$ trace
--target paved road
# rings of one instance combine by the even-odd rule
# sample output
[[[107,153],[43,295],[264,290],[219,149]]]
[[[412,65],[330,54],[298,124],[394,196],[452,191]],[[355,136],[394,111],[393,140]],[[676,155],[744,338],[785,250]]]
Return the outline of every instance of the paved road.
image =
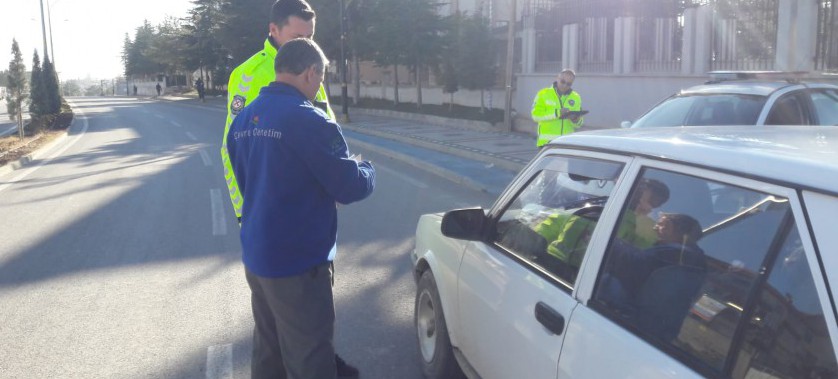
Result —
[[[68,137],[32,165],[0,177],[0,241],[0,369],[1,377],[165,378],[248,377],[251,324],[249,294],[242,271],[236,225],[225,192],[218,156],[223,110],[200,106],[124,98],[73,98],[77,117]],[[419,214],[478,204],[488,206],[494,196],[467,189],[372,152],[353,148],[373,160],[378,170],[378,189],[369,199],[340,209],[339,247],[335,293],[337,316],[336,346],[344,358],[360,367],[364,378],[421,378],[412,323],[414,290],[408,255],[413,246],[413,235]]]

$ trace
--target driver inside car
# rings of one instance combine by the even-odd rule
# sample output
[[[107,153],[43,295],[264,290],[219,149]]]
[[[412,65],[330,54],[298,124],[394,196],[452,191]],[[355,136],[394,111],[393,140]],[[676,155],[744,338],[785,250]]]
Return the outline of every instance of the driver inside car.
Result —
[[[535,231],[549,242],[547,246],[547,255],[559,261],[551,260],[545,263],[553,272],[566,273],[566,277],[574,278],[580,266],[595,226],[602,210],[602,206],[585,203],[579,209],[564,209],[552,214],[535,227]],[[638,184],[634,195],[629,203],[629,208],[623,217],[618,232],[618,238],[640,249],[651,247],[656,242],[655,223],[649,215],[653,209],[659,207],[669,199],[669,191],[667,186],[658,180],[650,179],[645,179]]]

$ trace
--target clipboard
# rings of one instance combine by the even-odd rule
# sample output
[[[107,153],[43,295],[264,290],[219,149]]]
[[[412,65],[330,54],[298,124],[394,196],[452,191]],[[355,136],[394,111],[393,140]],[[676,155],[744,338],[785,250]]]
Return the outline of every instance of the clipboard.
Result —
[[[566,119],[584,116],[585,115],[589,113],[589,111],[587,110],[581,110],[579,111],[569,111],[567,114],[559,116],[559,119]]]

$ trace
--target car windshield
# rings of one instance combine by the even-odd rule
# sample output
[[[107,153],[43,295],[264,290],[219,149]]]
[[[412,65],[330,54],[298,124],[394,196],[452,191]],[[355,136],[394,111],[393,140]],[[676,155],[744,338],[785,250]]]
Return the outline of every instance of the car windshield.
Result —
[[[766,96],[730,94],[712,94],[710,95],[684,95],[671,97],[651,110],[633,124],[632,127],[692,126],[699,125],[755,125],[766,100]]]

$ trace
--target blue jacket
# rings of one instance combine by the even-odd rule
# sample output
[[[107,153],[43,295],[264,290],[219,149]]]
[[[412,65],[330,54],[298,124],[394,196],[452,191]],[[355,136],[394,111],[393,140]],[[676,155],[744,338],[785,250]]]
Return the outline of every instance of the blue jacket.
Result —
[[[373,192],[376,172],[369,162],[356,162],[349,158],[348,148],[339,126],[322,111],[314,106],[295,87],[275,82],[262,88],[259,96],[234,119],[227,137],[227,146],[235,176],[244,199],[242,225],[240,236],[243,250],[243,261],[248,270],[262,277],[283,277],[297,275],[315,266],[332,260],[336,244],[337,218],[336,203],[347,204],[364,199]]]

